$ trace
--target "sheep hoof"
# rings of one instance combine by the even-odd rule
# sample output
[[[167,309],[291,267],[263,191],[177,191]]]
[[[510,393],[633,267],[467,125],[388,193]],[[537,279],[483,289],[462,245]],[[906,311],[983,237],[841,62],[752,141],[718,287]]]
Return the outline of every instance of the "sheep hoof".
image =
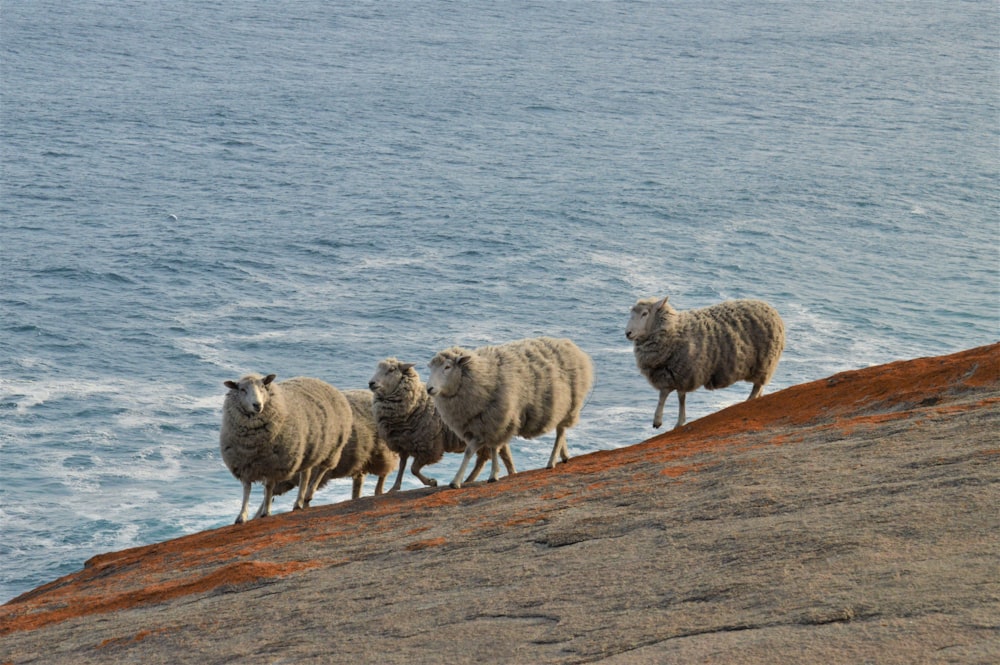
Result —
[[[238,525],[241,524],[245,523],[245,518],[241,517],[243,516],[238,516],[236,519],[234,524]]]
[[[449,486],[453,489],[460,489],[462,484],[456,481],[454,481],[449,484]]]
[[[494,477],[490,477],[487,481],[488,483],[492,483],[497,482],[498,478]]]
[[[430,487],[437,487],[437,482],[435,479],[431,478],[426,481],[426,485]]]

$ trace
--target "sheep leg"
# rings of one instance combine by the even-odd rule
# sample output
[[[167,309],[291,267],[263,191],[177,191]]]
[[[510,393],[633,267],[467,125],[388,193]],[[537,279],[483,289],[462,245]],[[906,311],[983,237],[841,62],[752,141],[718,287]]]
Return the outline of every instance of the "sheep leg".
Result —
[[[408,453],[400,453],[399,469],[394,483],[388,492],[395,492],[401,489],[402,482],[404,473],[405,473],[408,457]]]
[[[254,517],[258,518],[270,516],[271,512],[271,505],[276,482],[268,480],[265,480],[264,484],[265,490],[265,495],[260,507]]]
[[[304,503],[303,508],[308,508],[316,492],[324,479],[326,474],[323,470],[314,468],[311,472],[313,477],[309,483],[309,488]]]
[[[384,486],[386,478],[386,475],[382,475],[377,478],[374,494],[377,496],[384,494]]]
[[[476,463],[473,469],[463,482],[468,483],[475,481],[485,466],[488,458],[483,449],[477,451]]]
[[[305,469],[299,472],[299,489],[293,510],[299,510],[308,506],[308,503],[311,498],[310,487],[310,481],[312,469]]]
[[[567,437],[565,427],[561,433],[562,443],[560,453],[563,464],[564,463],[568,462],[570,458],[568,451]]]
[[[352,481],[352,499],[358,499],[361,495],[365,476],[366,475],[362,473],[357,475],[353,476]]]
[[[498,479],[499,466],[498,455],[498,451],[497,447],[490,447],[491,469],[491,473],[488,482],[496,482]]]
[[[248,515],[248,509],[252,483],[245,481],[242,483],[243,487],[243,496],[241,509],[236,519],[235,524],[241,524],[246,522]]]
[[[675,429],[680,427],[684,425],[686,421],[686,413],[685,408],[686,392],[678,391],[679,408],[679,412],[678,419],[674,427]]]
[[[659,394],[658,404],[654,415],[653,426],[655,430],[662,426],[662,419],[665,403],[667,398],[672,391],[671,389],[662,389]],[[681,397],[682,409],[683,412],[683,397]],[[683,395],[683,393],[679,393],[679,395]]]
[[[507,470],[508,475],[512,475],[516,473],[516,471],[510,450],[509,444],[505,444],[499,451],[499,455]]]
[[[464,481],[465,484],[475,481],[479,474],[485,466],[487,461],[487,456],[484,449],[480,449],[477,453],[477,460],[476,465]],[[509,444],[504,444],[498,451],[499,456],[507,471],[508,476],[515,474],[516,470],[511,454]]]
[[[746,401],[754,399],[758,397],[762,394],[763,388],[763,384],[754,383],[750,394]]]
[[[450,486],[455,489],[461,488],[462,485],[461,480],[471,459],[476,453],[478,449],[477,445],[473,443],[469,443],[466,448],[461,465],[453,480],[451,481]]]
[[[564,427],[557,427],[556,434],[556,438],[549,461],[547,465],[548,470],[554,468],[557,463],[557,456],[561,458],[562,462],[567,462],[569,458]]]
[[[410,471],[426,486],[433,487],[437,487],[437,481],[433,478],[431,478],[420,473],[420,469],[422,469],[424,465],[415,458]]]

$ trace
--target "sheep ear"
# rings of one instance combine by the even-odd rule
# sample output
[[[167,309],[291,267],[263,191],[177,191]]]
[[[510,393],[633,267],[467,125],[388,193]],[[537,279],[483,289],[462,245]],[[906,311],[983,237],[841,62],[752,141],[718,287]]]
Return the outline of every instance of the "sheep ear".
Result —
[[[458,365],[463,367],[467,365],[471,359],[470,355],[465,354],[460,356],[455,360]]]
[[[665,296],[659,301],[654,305],[653,310],[658,311],[664,307],[665,307],[668,302],[669,296]]]
[[[262,382],[264,386],[266,386],[273,382],[276,377],[276,374],[270,374],[265,377],[264,378]]]
[[[237,390],[238,388],[239,387],[237,383],[233,381],[228,380],[224,382],[224,386],[228,388],[233,390]]]
[[[401,372],[405,372],[415,367],[415,363],[400,363],[399,367]]]

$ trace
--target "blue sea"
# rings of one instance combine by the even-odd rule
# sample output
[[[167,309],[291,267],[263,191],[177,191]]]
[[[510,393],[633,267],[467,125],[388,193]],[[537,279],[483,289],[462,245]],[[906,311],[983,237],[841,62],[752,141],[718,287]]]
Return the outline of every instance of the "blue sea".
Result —
[[[13,0],[0,10],[0,602],[80,568],[90,556],[231,524],[240,508],[241,488],[219,459],[218,438],[225,381],[249,372],[318,376],[343,389],[365,388],[379,359],[392,355],[425,366],[436,351],[454,344],[473,346],[538,335],[570,336],[594,357],[596,388],[568,442],[572,455],[633,444],[651,436],[656,394],[638,373],[623,328],[636,298],[667,295],[679,310],[747,296],[769,300],[786,318],[788,344],[769,392],[853,368],[990,344],[1000,337],[1000,15],[996,1],[481,1],[177,2]],[[688,418],[697,418],[746,398],[748,384],[688,398]],[[519,469],[543,467],[552,436],[513,443]],[[350,481],[323,489],[317,504],[348,500]],[[461,458],[452,454],[428,472],[450,480]],[[665,422],[676,418],[676,397],[670,397]],[[291,508],[287,495],[275,502],[278,513]]]

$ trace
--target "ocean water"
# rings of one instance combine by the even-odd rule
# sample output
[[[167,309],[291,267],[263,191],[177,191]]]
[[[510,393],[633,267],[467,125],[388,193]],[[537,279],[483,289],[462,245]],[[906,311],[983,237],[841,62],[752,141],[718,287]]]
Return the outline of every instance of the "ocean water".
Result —
[[[787,320],[788,345],[769,392],[857,367],[994,343],[1000,336],[1000,19],[995,1],[678,2],[172,2],[38,1],[0,5],[0,602],[77,569],[92,555],[230,524],[238,512],[241,488],[219,459],[218,434],[225,381],[251,371],[318,376],[342,388],[364,388],[380,358],[393,355],[425,366],[436,351],[453,344],[472,346],[543,334],[571,337],[595,358],[597,385],[568,444],[573,455],[632,444],[649,437],[656,395],[637,372],[623,329],[635,298],[665,294],[682,310],[741,296],[770,300]],[[690,395],[687,416],[694,419],[745,398],[749,385]],[[550,436],[513,445],[520,469],[543,467],[553,440]],[[347,479],[318,494],[317,504],[346,500],[351,491]],[[457,470],[458,455],[427,470],[444,482]],[[664,420],[677,415],[673,396]]]

